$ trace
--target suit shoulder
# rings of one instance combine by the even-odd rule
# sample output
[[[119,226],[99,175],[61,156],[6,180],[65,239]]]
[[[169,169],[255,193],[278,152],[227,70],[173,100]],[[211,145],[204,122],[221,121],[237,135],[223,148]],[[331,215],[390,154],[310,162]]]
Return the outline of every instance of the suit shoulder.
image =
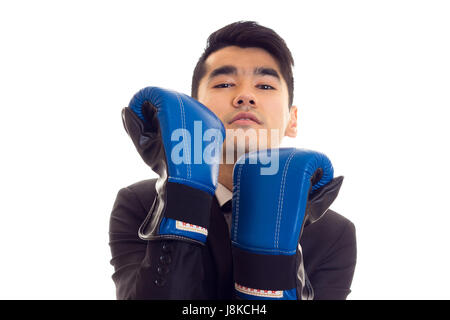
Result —
[[[329,209],[323,217],[323,219],[321,219],[317,222],[323,222],[321,223],[325,226],[323,227],[334,228],[339,229],[347,227],[354,227],[354,225],[352,221],[340,214],[334,211]]]
[[[332,237],[331,238],[344,240],[343,239],[347,238],[350,240],[355,237],[355,226],[352,221],[340,214],[332,210],[328,210],[328,211],[323,218],[324,218],[321,224],[318,225],[319,228],[323,228],[325,231],[329,232]]]
[[[302,237],[306,246],[316,246],[319,242],[323,248],[330,247],[338,243],[342,245],[352,243],[356,241],[355,226],[352,221],[340,214],[334,211],[329,209],[321,219],[312,224],[305,227]]]
[[[146,179],[132,184],[126,187],[122,188],[119,192],[124,192],[124,190],[133,193],[135,197],[140,203],[147,213],[151,208],[154,199],[156,195],[156,191],[155,186],[157,179]]]
[[[150,179],[144,180],[132,184],[126,187],[121,188],[118,192],[112,209],[110,223],[110,231],[115,232],[125,232],[136,229],[137,231],[137,226],[143,221],[149,210],[150,210],[156,195],[155,187],[156,179]]]
[[[155,193],[155,186],[157,179],[145,179],[147,180],[142,180],[134,183],[125,187],[125,188],[130,190],[136,193],[137,194],[145,194],[149,192],[153,193],[154,191]]]

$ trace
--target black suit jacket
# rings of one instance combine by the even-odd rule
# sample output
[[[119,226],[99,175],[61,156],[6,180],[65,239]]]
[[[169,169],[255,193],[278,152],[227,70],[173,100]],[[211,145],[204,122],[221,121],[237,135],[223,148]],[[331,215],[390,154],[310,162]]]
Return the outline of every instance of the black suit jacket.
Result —
[[[112,256],[111,263],[114,267],[112,278],[116,286],[117,299],[233,299],[233,264],[229,229],[216,198],[213,199],[207,242],[205,246],[174,240],[145,241],[138,238],[138,230],[150,210],[156,194],[155,187],[156,179],[140,181],[119,191],[111,213],[109,238]],[[332,210],[328,210],[324,216],[316,222],[305,226],[300,241],[303,253],[305,270],[314,291],[314,299],[345,299],[349,293],[356,263],[356,243],[355,228],[352,222]]]

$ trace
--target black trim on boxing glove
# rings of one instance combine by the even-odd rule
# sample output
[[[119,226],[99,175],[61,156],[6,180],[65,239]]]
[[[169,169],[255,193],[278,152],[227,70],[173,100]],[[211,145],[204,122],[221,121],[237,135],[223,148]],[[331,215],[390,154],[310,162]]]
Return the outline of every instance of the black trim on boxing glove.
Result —
[[[209,229],[209,225],[211,205],[213,197],[209,194],[198,189],[193,188],[183,184],[169,182],[166,184],[167,200],[165,217],[177,220],[182,221]]]
[[[167,218],[180,221],[202,227],[208,230],[209,226],[210,213],[213,196],[203,191],[181,184],[169,182],[162,186],[158,186],[159,179],[156,186],[157,195],[152,206],[146,218],[140,227],[138,233],[140,238],[144,240],[177,239],[184,240],[190,242],[204,244],[198,241],[175,235],[160,235],[159,230],[163,218]]]
[[[296,288],[296,277],[297,273],[296,264],[296,255],[273,255],[252,253],[248,251],[244,251],[234,246],[232,250],[233,256],[234,281],[240,285],[252,288],[270,290],[287,290]]]

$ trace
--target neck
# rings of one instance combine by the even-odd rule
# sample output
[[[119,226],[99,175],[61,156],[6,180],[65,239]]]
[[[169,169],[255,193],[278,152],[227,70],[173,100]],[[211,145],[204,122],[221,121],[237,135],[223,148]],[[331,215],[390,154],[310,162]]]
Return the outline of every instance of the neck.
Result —
[[[233,172],[234,164],[228,164],[222,163],[224,164],[220,164],[219,170],[218,181],[227,188],[231,191],[233,191]]]

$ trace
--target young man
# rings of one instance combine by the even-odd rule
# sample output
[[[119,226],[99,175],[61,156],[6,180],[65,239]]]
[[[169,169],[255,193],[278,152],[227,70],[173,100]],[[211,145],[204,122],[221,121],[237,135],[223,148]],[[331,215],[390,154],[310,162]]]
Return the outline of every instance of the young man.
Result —
[[[198,193],[179,189],[166,190],[156,179],[142,181],[119,190],[112,212],[110,226],[111,263],[115,268],[113,279],[117,287],[117,299],[235,299],[233,272],[233,258],[230,237],[232,216],[231,207],[233,184],[233,170],[240,151],[250,152],[256,144],[259,149],[278,148],[284,136],[295,137],[297,133],[297,108],[293,104],[292,56],[284,41],[272,30],[252,22],[236,22],[215,32],[209,37],[207,47],[198,62],[193,75],[191,95],[215,114],[226,130],[226,135],[214,196],[197,210],[209,211],[206,223],[207,227],[207,239],[183,242],[178,235],[155,236],[155,218],[160,226],[163,209],[157,209],[166,200],[172,211],[178,196],[185,207],[195,206],[205,198]],[[303,261],[297,273],[301,283],[297,288],[297,299],[345,299],[349,293],[356,262],[356,242],[354,225],[348,219],[328,209],[319,220],[304,226],[300,240]],[[125,126],[129,135],[133,131],[132,116],[125,114]],[[147,161],[162,177],[167,173],[151,159]],[[342,180],[338,181],[332,191],[336,197]],[[146,161],[145,152],[140,152]]]

